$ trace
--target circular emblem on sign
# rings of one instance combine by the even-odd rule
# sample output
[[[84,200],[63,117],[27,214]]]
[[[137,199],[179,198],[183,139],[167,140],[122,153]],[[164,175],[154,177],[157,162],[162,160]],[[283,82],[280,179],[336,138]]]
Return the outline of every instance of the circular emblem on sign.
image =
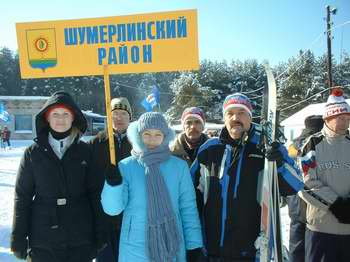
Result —
[[[39,37],[39,38],[35,40],[35,47],[37,51],[41,52],[45,52],[48,48],[49,47],[49,43],[48,43],[47,39],[43,38],[44,37]]]

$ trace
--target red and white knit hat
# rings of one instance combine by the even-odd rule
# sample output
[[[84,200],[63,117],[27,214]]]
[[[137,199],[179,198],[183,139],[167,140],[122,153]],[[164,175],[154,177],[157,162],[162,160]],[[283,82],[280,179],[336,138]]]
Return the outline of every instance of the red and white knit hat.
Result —
[[[231,108],[242,108],[246,110],[252,118],[252,112],[253,110],[252,105],[248,97],[240,93],[234,93],[236,94],[228,95],[225,99],[223,105],[223,116],[227,110]]]
[[[343,96],[343,90],[339,87],[335,87],[333,88],[332,88],[330,96],[328,97],[327,102],[325,106],[325,110],[323,115],[323,119],[326,119],[330,117],[342,114],[350,114],[350,107],[348,103],[345,100]]]
[[[182,125],[184,125],[184,124],[187,119],[187,118],[192,117],[196,118],[202,122],[203,126],[205,125],[205,118],[204,113],[201,108],[195,107],[189,107],[185,109],[182,114],[181,121]]]

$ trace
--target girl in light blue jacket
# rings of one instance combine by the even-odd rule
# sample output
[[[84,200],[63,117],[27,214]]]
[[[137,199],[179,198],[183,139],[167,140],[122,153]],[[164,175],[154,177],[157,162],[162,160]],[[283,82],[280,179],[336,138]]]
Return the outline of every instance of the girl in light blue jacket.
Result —
[[[169,148],[169,143],[174,137],[174,133],[168,126],[162,114],[155,112],[150,112],[142,115],[137,122],[133,122],[128,129],[128,137],[133,147],[132,156],[119,162],[119,169],[113,170],[107,177],[101,196],[101,200],[104,211],[109,215],[116,215],[124,211],[119,249],[119,262],[129,262],[148,261],[152,262],[195,261],[200,255],[202,244],[201,228],[196,205],[195,193],[188,167],[185,161],[171,155]]]

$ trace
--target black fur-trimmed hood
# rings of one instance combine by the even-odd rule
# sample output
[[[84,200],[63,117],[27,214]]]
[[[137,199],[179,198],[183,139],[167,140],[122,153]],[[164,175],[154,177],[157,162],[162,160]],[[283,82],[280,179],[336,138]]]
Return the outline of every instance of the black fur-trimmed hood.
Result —
[[[72,109],[74,114],[74,120],[72,126],[77,128],[82,134],[86,131],[87,127],[87,122],[85,117],[80,109],[76,104],[71,96],[66,92],[62,91],[58,91],[53,94],[46,102],[42,108],[36,116],[35,122],[36,126],[36,131],[37,137],[44,133],[48,132],[49,125],[45,118],[45,114],[50,107],[58,104],[62,104],[66,105]]]

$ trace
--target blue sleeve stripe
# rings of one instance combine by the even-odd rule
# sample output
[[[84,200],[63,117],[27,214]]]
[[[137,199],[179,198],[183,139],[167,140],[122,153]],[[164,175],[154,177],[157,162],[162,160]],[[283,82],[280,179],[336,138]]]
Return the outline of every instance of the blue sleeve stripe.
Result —
[[[224,174],[222,179],[220,181],[222,193],[221,192],[222,202],[223,200],[221,223],[221,231],[220,246],[223,247],[224,241],[225,229],[225,225],[227,213],[227,198],[228,188],[230,177],[226,174]]]
[[[278,168],[278,172],[283,176],[283,178],[296,192],[301,190],[302,188],[303,190],[304,185],[303,181],[302,181],[300,176],[298,176],[296,171],[291,167],[287,164],[284,164],[282,167]]]
[[[193,182],[195,181],[195,175],[199,167],[199,162],[197,157],[194,162],[192,164],[190,170],[191,177]]]

